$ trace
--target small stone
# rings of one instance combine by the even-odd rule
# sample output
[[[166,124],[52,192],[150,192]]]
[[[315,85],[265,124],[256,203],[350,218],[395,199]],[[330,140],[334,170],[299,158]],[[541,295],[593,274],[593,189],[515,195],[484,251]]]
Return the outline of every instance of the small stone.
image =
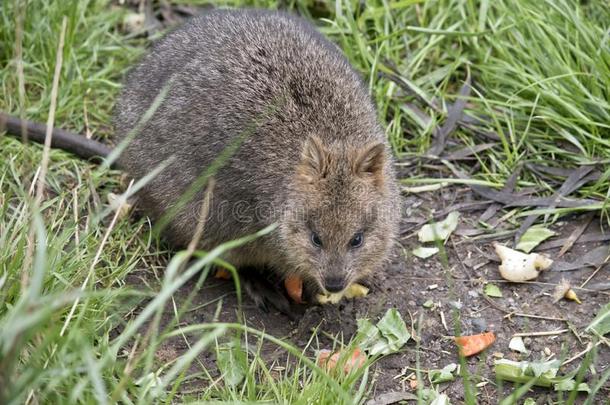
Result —
[[[471,322],[473,329],[475,333],[479,333],[483,332],[488,329],[487,328],[487,323],[485,319],[483,318],[473,318]]]
[[[454,308],[458,310],[461,310],[463,306],[463,304],[461,302],[457,301],[449,301],[449,305]]]
[[[548,347],[544,347],[544,352],[546,356],[550,356],[552,352],[551,351]]]
[[[429,285],[428,288],[429,290],[433,290],[438,288],[438,284],[431,284],[433,285]]]
[[[475,290],[469,290],[468,293],[469,296],[473,298],[477,298],[479,297],[479,293]]]

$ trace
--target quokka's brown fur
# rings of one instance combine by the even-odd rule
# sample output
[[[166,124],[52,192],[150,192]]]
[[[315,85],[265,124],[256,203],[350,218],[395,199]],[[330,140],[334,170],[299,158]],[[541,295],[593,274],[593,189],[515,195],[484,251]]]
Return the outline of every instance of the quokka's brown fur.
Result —
[[[239,146],[214,175],[216,182],[202,245],[204,249],[255,232],[272,223],[280,224],[272,233],[229,253],[225,259],[242,268],[263,268],[283,276],[296,273],[317,287],[336,291],[379,268],[387,258],[397,231],[399,215],[399,199],[391,153],[365,86],[338,48],[302,19],[284,13],[254,10],[217,10],[192,20],[157,43],[128,76],[115,112],[115,125],[118,138],[124,138],[134,129],[163,87],[170,81],[168,93],[150,119],[144,123],[120,158],[120,165],[136,178],[141,178],[170,157],[174,158],[172,163],[142,189],[139,195],[144,210],[155,220],[169,211],[184,192],[228,147]],[[176,247],[185,246],[193,236],[203,198],[201,190],[174,216],[165,232],[166,238]]]

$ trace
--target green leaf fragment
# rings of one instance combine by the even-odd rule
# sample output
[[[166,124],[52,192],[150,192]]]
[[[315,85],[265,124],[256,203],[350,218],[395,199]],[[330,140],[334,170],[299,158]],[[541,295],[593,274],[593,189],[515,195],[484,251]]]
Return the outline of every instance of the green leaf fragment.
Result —
[[[457,364],[452,363],[439,370],[434,370],[430,371],[429,375],[429,379],[432,384],[439,384],[445,382],[454,381],[456,377],[452,374],[457,368]]]
[[[502,291],[500,289],[497,285],[491,283],[487,283],[484,288],[484,292],[487,296],[492,297],[500,298],[503,297]]]
[[[436,247],[424,247],[420,246],[412,251],[413,255],[422,259],[425,259],[430,257],[438,253],[439,249]]]
[[[450,405],[449,397],[445,394],[440,394],[429,404],[432,405]]]
[[[390,308],[386,313],[382,319],[375,326],[368,319],[360,319],[357,321],[358,325],[358,333],[357,338],[361,340],[360,346],[363,350],[368,351],[370,355],[387,354],[399,351],[405,343],[409,340],[411,336],[408,331],[405,323],[400,314],[395,308]]]
[[[581,383],[576,386],[576,383],[572,376],[557,376],[560,364],[560,360],[554,360],[546,362],[531,362],[527,361],[517,362],[504,359],[501,359],[494,362],[494,370],[497,378],[503,380],[519,383],[527,383],[535,379],[534,385],[550,388],[552,385],[555,391],[572,391],[575,389],[582,392],[590,392],[589,386],[585,383]]]
[[[422,304],[423,307],[428,309],[433,307],[434,305],[434,304],[433,300],[430,299],[426,301]]]
[[[554,390],[557,391],[570,391],[570,392],[575,390],[581,392],[585,392],[590,393],[590,387],[585,383],[581,383],[576,386],[576,381],[573,379],[565,379],[560,382],[554,384]]]
[[[517,244],[516,249],[520,250],[526,253],[530,253],[535,247],[545,240],[557,234],[555,232],[543,227],[530,227],[522,236]]]
[[[394,308],[390,308],[386,313],[382,319],[378,322],[377,327],[381,333],[388,341],[388,345],[393,351],[397,351],[409,340],[411,336],[408,331],[406,325],[399,312]]]
[[[381,334],[378,328],[367,319],[360,319],[357,321],[358,329],[358,335],[359,339],[362,339],[360,346],[362,349],[368,351],[370,355],[384,354],[388,353],[386,339]]]
[[[458,226],[459,212],[455,211],[452,212],[442,221],[431,224],[427,224],[422,227],[418,233],[418,238],[420,242],[431,242],[441,240],[445,241]]]
[[[223,376],[224,383],[230,386],[235,386],[243,381],[247,372],[247,360],[246,355],[241,345],[239,340],[235,340],[219,346],[217,352],[217,365]]]

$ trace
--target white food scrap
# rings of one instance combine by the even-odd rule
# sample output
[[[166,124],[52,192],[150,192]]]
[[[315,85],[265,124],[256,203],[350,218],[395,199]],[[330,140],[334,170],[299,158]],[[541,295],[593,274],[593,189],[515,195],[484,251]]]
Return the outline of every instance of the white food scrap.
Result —
[[[521,282],[537,278],[540,272],[549,269],[554,261],[543,255],[535,253],[526,254],[509,248],[494,242],[493,245],[497,254],[500,258],[502,262],[499,267],[500,274],[506,280],[514,282]]]

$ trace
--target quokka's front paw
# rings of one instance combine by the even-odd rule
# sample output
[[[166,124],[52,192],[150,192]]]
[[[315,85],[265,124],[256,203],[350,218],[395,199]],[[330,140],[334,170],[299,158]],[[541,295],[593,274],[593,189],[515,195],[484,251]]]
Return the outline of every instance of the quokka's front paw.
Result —
[[[288,299],[284,293],[283,286],[274,280],[272,280],[260,271],[252,268],[244,268],[239,271],[241,283],[246,294],[249,298],[253,300],[257,307],[266,312],[274,308],[294,319],[295,315]]]

